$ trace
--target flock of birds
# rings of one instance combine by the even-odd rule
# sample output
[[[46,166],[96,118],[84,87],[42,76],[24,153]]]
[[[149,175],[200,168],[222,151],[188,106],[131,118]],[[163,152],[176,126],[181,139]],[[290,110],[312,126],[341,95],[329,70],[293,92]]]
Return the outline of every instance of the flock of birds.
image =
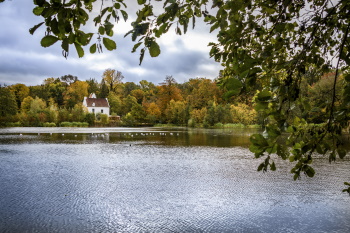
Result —
[[[136,136],[154,136],[157,134],[153,133],[125,133],[122,135],[127,136],[133,137]],[[105,136],[109,136],[109,134],[107,133],[91,133],[90,136],[95,138],[100,137],[104,138]],[[158,134],[161,136],[167,136],[167,133],[161,132]],[[173,134],[175,133],[169,133],[170,136],[176,135],[179,136],[179,133]],[[19,136],[23,136],[22,132],[21,134],[20,132]],[[61,136],[63,136],[66,134],[62,133]],[[77,134],[75,134],[74,137],[77,137]],[[40,133],[38,133],[38,136],[40,136]],[[49,134],[52,135],[52,133]]]

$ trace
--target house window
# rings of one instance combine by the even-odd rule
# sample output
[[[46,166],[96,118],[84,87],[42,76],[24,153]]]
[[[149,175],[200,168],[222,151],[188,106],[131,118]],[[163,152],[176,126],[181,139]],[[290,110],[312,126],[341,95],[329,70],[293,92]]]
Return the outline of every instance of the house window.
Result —
[[[95,113],[95,109],[92,109],[92,113]]]
[[[101,113],[103,113],[103,109],[101,109]]]

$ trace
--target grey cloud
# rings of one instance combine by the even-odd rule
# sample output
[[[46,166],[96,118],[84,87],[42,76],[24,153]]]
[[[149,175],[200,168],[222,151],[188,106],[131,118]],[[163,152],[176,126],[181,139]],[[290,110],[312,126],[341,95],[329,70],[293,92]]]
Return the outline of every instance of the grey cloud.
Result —
[[[163,81],[166,75],[172,75],[177,81],[181,82],[197,76],[204,76],[210,78],[215,78],[219,71],[220,65],[209,59],[208,53],[193,50],[185,47],[183,42],[184,38],[180,36],[172,47],[176,47],[176,50],[161,45],[162,52],[158,58],[151,58],[147,53],[141,66],[139,66],[139,51],[135,53],[130,53],[135,42],[132,42],[130,37],[125,38],[121,35],[116,34],[114,38],[117,40],[118,49],[115,51],[104,51],[104,55],[94,55],[78,59],[74,46],[71,47],[71,51],[67,61],[61,54],[61,47],[59,42],[48,48],[42,48],[39,41],[44,34],[44,29],[39,29],[33,36],[28,33],[29,28],[40,22],[42,18],[32,15],[33,2],[26,0],[18,0],[16,1],[5,1],[0,8],[0,57],[1,61],[0,66],[0,83],[12,84],[17,83],[24,83],[27,85],[32,85],[41,84],[44,79],[50,77],[59,77],[67,74],[71,74],[77,76],[82,80],[93,78],[100,80],[103,70],[109,68],[120,70],[124,74],[126,83],[128,81],[138,82],[144,79],[155,83],[159,83]],[[209,66],[218,67],[214,71],[200,70],[204,66]],[[135,72],[135,69],[143,69],[147,72]],[[88,47],[86,47],[86,53],[88,53]]]

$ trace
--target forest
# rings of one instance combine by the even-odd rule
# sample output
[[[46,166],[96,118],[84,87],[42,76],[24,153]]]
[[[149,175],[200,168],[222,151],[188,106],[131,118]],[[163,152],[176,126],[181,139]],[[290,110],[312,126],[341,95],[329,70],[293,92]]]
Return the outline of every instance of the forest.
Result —
[[[114,69],[106,69],[103,73],[100,81],[93,78],[83,81],[72,75],[65,75],[59,78],[46,78],[41,85],[29,86],[20,83],[8,86],[4,85],[0,87],[0,123],[2,127],[25,126],[43,127],[70,126],[150,126],[162,124],[168,124],[179,126],[214,128],[233,127],[258,127],[264,124],[262,114],[254,101],[259,95],[258,88],[244,91],[239,95],[234,95],[227,90],[220,77],[214,80],[203,78],[193,78],[183,83],[177,83],[174,77],[166,76],[163,82],[158,84],[143,80],[138,83],[130,82],[123,82],[124,78],[121,72]],[[294,108],[294,115],[307,115],[309,122],[316,123],[324,122],[325,107],[331,96],[330,90],[333,73],[328,73],[321,76],[315,74],[313,79],[311,72],[308,77],[304,78],[301,85],[301,94],[311,110],[304,113],[300,108]],[[82,103],[84,97],[88,97],[91,93],[95,93],[98,98],[107,98],[110,106],[110,115],[89,113]],[[338,82],[338,95],[341,96],[342,82]],[[120,116],[120,120],[114,120],[113,116]]]

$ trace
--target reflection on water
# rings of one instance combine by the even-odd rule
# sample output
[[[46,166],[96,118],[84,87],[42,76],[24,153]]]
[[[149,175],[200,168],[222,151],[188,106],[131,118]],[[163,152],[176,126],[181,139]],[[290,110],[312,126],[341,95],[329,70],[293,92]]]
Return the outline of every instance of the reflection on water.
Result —
[[[188,131],[181,129],[166,131],[154,129],[132,129],[114,130],[102,129],[48,131],[33,129],[0,129],[0,232],[348,232],[350,228],[350,196],[341,193],[342,183],[349,179],[349,161],[338,162],[334,165],[321,158],[314,160],[318,175],[313,178],[304,177],[298,181],[292,181],[289,164],[278,161],[278,172],[257,173],[256,169],[260,161],[254,159],[247,148],[249,135],[254,131],[206,130],[196,130]]]
[[[114,130],[108,129],[90,129],[84,128],[71,129],[62,128],[58,129],[54,128],[12,128],[12,130],[3,131],[1,142],[10,143],[27,143],[32,140],[35,144],[39,140],[45,143],[49,142],[60,143],[118,143],[122,141],[127,141],[131,143],[145,143],[176,146],[204,146],[227,147],[232,147],[237,146],[248,147],[249,143],[249,136],[258,131],[255,129],[222,129],[218,130],[202,129],[193,129],[187,130],[183,128],[179,128],[175,130],[168,130],[153,128],[114,128]]]

